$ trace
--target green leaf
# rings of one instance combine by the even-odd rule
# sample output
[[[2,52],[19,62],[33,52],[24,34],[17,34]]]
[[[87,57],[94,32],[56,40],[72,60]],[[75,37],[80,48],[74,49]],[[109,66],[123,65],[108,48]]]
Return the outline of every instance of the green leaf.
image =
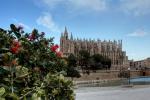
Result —
[[[7,48],[2,48],[3,51],[9,51],[9,49]]]
[[[29,69],[21,66],[17,66],[16,69],[16,77],[19,78],[23,78],[29,75],[28,70]]]
[[[21,36],[22,35],[18,32],[14,32],[17,38],[20,38]]]
[[[37,93],[33,93],[32,98],[32,100],[41,100],[41,96],[40,98]]]
[[[9,73],[9,71],[1,67],[0,68],[0,75],[5,75]]]
[[[1,98],[0,96],[0,100],[5,100],[5,98]]]
[[[21,35],[18,31],[18,30],[14,24],[11,24],[10,27],[12,31],[13,31],[17,38],[20,38],[21,36]]]
[[[10,82],[10,79],[8,78],[4,78],[4,81],[9,82]]]
[[[19,98],[16,94],[12,93],[11,93],[7,95],[6,94],[6,98],[9,98],[9,100],[19,100]]]
[[[40,96],[45,94],[45,91],[43,89],[37,88],[38,95],[40,95]]]
[[[4,96],[5,90],[5,89],[6,88],[2,87],[0,89],[0,98],[3,94]]]
[[[15,25],[13,24],[11,24],[10,27],[13,32],[17,31],[17,29]]]

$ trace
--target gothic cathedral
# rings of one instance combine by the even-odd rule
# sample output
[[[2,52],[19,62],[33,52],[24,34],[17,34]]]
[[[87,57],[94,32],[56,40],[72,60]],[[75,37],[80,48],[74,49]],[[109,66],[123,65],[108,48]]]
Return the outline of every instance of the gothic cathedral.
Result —
[[[103,41],[99,40],[99,39],[95,41],[96,40],[86,39],[80,39],[76,38],[78,39],[73,38],[73,37],[72,33],[69,38],[69,34],[66,27],[65,26],[65,31],[61,34],[60,43],[60,50],[63,54],[63,57],[68,57],[71,53],[75,55],[76,56],[78,56],[80,50],[85,50],[89,52],[91,54],[89,55],[99,54],[105,57],[107,57],[112,60],[111,61],[112,65],[111,64],[111,69],[117,70],[121,70],[123,68],[127,68],[129,66],[128,63],[128,57],[126,56],[126,52],[122,50],[122,40],[115,41],[117,40],[112,41],[108,40],[110,41],[104,41],[106,40]]]

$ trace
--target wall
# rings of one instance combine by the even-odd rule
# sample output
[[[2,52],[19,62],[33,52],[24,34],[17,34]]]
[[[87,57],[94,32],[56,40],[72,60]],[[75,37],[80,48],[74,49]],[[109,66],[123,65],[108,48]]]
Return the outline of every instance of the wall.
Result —
[[[82,81],[85,80],[83,81],[90,80],[94,80],[109,79],[118,79],[118,75],[120,71],[115,70],[117,71],[111,71],[107,70],[109,71],[103,70],[99,71],[95,72],[97,73],[93,72],[90,72],[89,76],[88,74],[82,74],[81,72],[81,77],[79,78],[74,78],[74,81]],[[134,70],[130,71],[131,78],[132,77],[142,76],[143,74],[143,72],[138,70]],[[146,71],[145,74],[145,75],[150,76],[150,71]]]

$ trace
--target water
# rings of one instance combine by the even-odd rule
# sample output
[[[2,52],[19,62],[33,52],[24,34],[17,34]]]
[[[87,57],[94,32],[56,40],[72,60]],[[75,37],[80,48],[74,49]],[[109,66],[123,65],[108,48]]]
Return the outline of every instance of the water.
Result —
[[[131,82],[150,82],[150,77],[144,76],[146,77],[142,76],[144,77],[139,77],[131,78]]]
[[[130,82],[133,84],[138,85],[136,84],[141,85],[150,84],[150,77],[144,76],[143,77],[139,77],[131,78]]]

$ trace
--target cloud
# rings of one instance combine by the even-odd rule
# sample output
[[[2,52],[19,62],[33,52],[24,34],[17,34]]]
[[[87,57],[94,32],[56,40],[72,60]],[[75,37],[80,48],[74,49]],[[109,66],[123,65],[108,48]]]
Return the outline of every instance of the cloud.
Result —
[[[122,10],[126,13],[136,15],[134,16],[138,16],[150,14],[150,9],[149,11],[150,7],[150,0],[120,0],[120,2],[121,10]]]
[[[47,28],[51,31],[54,32],[60,32],[58,27],[52,18],[52,16],[48,13],[43,13],[43,15],[42,15],[36,20],[37,24]]]
[[[80,9],[78,10],[85,9],[95,11],[102,11],[106,10],[107,6],[106,8],[106,0],[85,0],[87,1],[81,0],[69,0],[70,2],[70,6],[74,7],[76,9]]]
[[[131,14],[137,16],[145,15],[150,14],[150,0],[115,0],[117,1],[113,0],[35,0],[36,5],[38,2],[39,4],[37,5],[47,7],[51,10],[56,8],[57,10],[58,6],[60,9],[61,7],[67,11],[72,12],[77,11],[74,13],[90,12],[94,12],[92,11],[97,12],[107,11],[109,10],[110,12],[114,11],[118,11],[118,9],[122,11],[127,14]]]
[[[149,32],[147,32],[142,29],[138,30],[136,30],[136,31],[128,34],[127,36],[134,37],[143,37],[149,34],[147,33]]]
[[[50,8],[53,8],[58,5],[64,4],[65,0],[41,0],[42,4],[43,3]],[[39,0],[36,1],[38,2]],[[67,1],[68,0],[66,0],[66,1]]]
[[[53,8],[60,6],[63,6],[68,9],[67,10],[71,11],[69,10],[87,10],[98,11],[102,11],[106,10],[107,6],[106,7],[107,3],[106,0],[85,0],[87,1],[83,0],[41,0],[44,4],[48,6],[50,9]]]

